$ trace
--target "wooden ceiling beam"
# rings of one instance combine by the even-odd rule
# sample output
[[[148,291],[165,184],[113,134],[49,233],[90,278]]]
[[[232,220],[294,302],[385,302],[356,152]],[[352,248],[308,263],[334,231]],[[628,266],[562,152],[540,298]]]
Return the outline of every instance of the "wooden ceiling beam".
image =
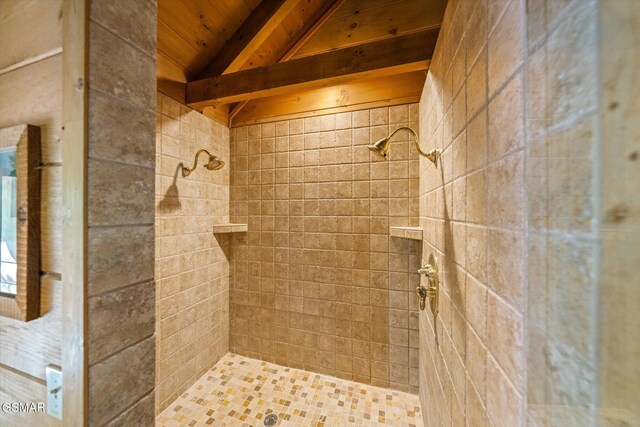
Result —
[[[220,51],[204,69],[200,76],[202,78],[217,76],[238,71],[282,22],[289,13],[299,4],[300,0],[263,0],[256,8],[244,21]]]
[[[296,91],[337,85],[360,79],[386,76],[420,70],[426,70],[436,45],[439,28],[415,33],[305,57],[264,67],[255,68],[220,76],[194,81],[187,84],[186,99],[188,105],[195,109],[200,109],[218,103],[230,103],[251,99],[284,94]]]
[[[296,34],[290,39],[288,44],[282,50],[283,53],[278,57],[278,62],[283,62],[289,60],[322,26],[326,21],[332,17],[339,8],[343,5],[346,0],[326,0],[323,4]],[[233,118],[244,108],[249,101],[245,100],[235,105],[229,113],[229,126],[231,126]]]

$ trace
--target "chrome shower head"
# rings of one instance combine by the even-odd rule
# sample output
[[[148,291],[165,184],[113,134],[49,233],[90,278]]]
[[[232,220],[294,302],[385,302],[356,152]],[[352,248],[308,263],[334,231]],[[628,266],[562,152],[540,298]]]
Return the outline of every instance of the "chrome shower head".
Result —
[[[201,153],[205,153],[209,156],[208,162],[203,166],[208,170],[218,170],[223,168],[225,164],[223,161],[216,156],[212,155],[205,149],[200,149],[196,154],[194,160],[194,166],[190,169],[182,165],[182,173],[183,177],[187,177],[196,169],[198,161],[198,157]]]

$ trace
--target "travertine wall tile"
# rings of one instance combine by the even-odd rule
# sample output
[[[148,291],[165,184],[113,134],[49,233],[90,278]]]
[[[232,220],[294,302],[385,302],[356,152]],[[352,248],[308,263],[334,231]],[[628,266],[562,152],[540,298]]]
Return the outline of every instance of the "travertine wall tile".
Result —
[[[155,295],[153,282],[147,282],[122,289],[92,298],[89,304],[89,311],[91,315],[88,321],[88,334],[91,350],[89,354],[89,364],[94,363],[154,333],[154,313]]]
[[[92,65],[89,69],[89,76],[91,88],[105,95],[113,97],[115,103],[119,99],[125,99],[130,105],[148,111],[152,111],[156,103],[155,99],[156,81],[149,80],[148,76],[155,74],[155,57],[139,50],[136,46],[126,42],[108,29],[94,22],[89,29],[90,43],[89,60]],[[138,16],[140,22],[145,22],[146,17]],[[129,21],[131,26],[135,26],[134,21]],[[120,13],[128,9],[123,7]]]
[[[155,425],[155,414],[153,400],[153,395],[149,394],[134,405],[121,415],[107,424],[108,427],[126,427],[135,425],[138,426]]]
[[[153,169],[127,165],[113,162],[94,159],[90,159],[88,167],[88,199],[89,203],[88,220],[91,225],[98,226],[133,224],[150,224],[154,222],[154,215],[147,207],[152,204],[154,192],[154,173]]]
[[[126,103],[119,103],[112,98],[97,92],[91,92],[89,103],[89,125],[92,130],[89,143],[91,157],[153,168],[155,164],[154,160],[155,150],[155,116],[153,112],[146,109],[140,109]]]
[[[88,233],[88,266],[89,294],[93,295],[117,289],[135,283],[152,280],[154,276],[154,266],[146,263],[140,263],[140,257],[148,258],[153,257],[155,236],[153,225],[122,227],[107,227],[91,228]],[[113,256],[114,252],[120,256]]]
[[[153,0],[143,1],[131,3],[126,0],[118,0],[106,2],[98,0],[91,0],[90,4],[92,19],[101,25],[109,29],[114,33],[130,42],[134,46],[152,57],[156,55],[156,8],[157,2]]]
[[[88,363],[88,424],[97,426],[147,420],[153,411],[155,372],[155,348],[154,325],[155,316],[154,249],[154,166],[156,156],[153,131],[155,120],[153,113],[156,106],[155,45],[156,11],[154,2],[129,3],[119,2],[116,8],[113,3],[92,2],[89,8],[89,56],[87,89],[89,106],[87,180],[87,280],[88,298],[86,314],[88,327],[86,347]]]
[[[598,232],[597,204],[601,161],[610,167],[606,183],[619,182],[602,194],[623,194],[625,185],[612,178],[625,175],[611,172],[616,153],[630,152],[620,146],[598,160],[597,151],[627,137],[601,139],[599,111],[617,111],[622,97],[632,104],[637,97],[624,95],[598,107],[598,16],[620,21],[630,8],[629,2],[489,0],[449,2],[419,107],[421,136],[431,147],[444,150],[438,170],[422,158],[420,162],[420,225],[424,229],[422,264],[432,251],[441,258],[443,287],[438,318],[420,313],[420,391],[426,425],[596,425],[597,365],[598,292],[601,242]],[[632,413],[622,409],[625,400],[609,389],[611,398],[600,419],[633,419]],[[611,37],[611,48],[629,45],[634,36],[627,32],[624,37]],[[459,140],[466,134],[466,164],[459,161]],[[459,71],[459,54],[466,46],[466,74]],[[607,64],[615,81],[619,81],[622,67]],[[460,88],[466,89],[466,110],[460,102]],[[619,117],[611,129],[626,129]],[[615,87],[611,80],[601,88]],[[617,260],[629,257],[612,255]]]
[[[158,100],[156,138],[155,248],[157,291],[156,308],[157,361],[156,366],[157,376],[156,411],[159,412],[190,386],[229,350],[229,264],[230,250],[228,234],[213,234],[213,224],[229,223],[229,176],[232,163],[229,157],[229,130],[224,126],[159,93]],[[201,148],[206,149],[226,162],[225,168],[217,171],[209,171],[202,167],[204,155],[200,157],[199,167],[188,178],[182,178],[179,165],[192,166],[195,153]],[[265,133],[274,133],[274,129],[265,129]]]
[[[413,294],[420,262],[417,244],[405,239],[389,238],[389,226],[416,224],[418,211],[418,157],[408,133],[398,133],[387,161],[374,157],[366,147],[402,125],[417,128],[417,105],[403,105],[231,129],[231,222],[248,222],[250,230],[244,235],[234,235],[231,244],[231,350],[245,355],[386,387],[414,391],[418,388],[417,330],[416,303]],[[462,142],[460,157],[465,158]]]
[[[89,399],[90,425],[103,425],[111,421],[113,417],[117,417],[154,390],[154,375],[139,375],[143,373],[153,373],[155,358],[155,340],[152,336],[119,352],[105,360],[99,362],[91,367],[89,386]]]

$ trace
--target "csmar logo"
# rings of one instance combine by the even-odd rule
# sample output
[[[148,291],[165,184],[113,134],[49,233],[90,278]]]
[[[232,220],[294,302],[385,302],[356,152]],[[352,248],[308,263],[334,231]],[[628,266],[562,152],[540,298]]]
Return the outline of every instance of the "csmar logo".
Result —
[[[0,409],[4,412],[9,413],[17,413],[40,412],[45,412],[45,404],[42,402],[4,402],[0,405]]]

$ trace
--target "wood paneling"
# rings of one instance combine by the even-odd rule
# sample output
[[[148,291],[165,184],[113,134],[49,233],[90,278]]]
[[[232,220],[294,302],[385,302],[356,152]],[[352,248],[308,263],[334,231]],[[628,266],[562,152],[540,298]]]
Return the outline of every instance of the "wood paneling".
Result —
[[[328,51],[337,47],[350,46],[380,39],[389,38],[430,28],[438,27],[442,21],[446,0],[427,1],[423,0],[409,0],[378,2],[356,2],[352,0],[344,4],[336,13],[333,18],[327,21],[322,27],[297,53],[294,57],[299,57]]]
[[[60,142],[60,124],[61,90],[60,78],[62,55],[58,54],[54,56],[0,75],[0,127],[6,127],[24,123],[34,124],[42,128],[42,160],[45,165],[61,161]]]
[[[1,0],[0,5],[0,38],[3,42],[0,57],[0,74],[5,68],[27,63],[35,58],[41,58],[51,53],[60,53],[61,41],[61,0]],[[19,38],[20,42],[14,42]],[[33,24],[37,21],[37,25]]]
[[[41,317],[29,322],[3,318],[0,324],[0,364],[4,365],[38,379],[45,381],[45,368],[49,363],[60,364],[61,352],[60,344],[62,293],[62,282],[52,276],[44,275],[41,280]]]
[[[62,157],[60,147],[61,121],[61,77],[62,73],[61,36],[61,0],[3,0],[0,4],[0,69],[0,97],[0,128],[26,123],[41,127],[42,174],[41,191],[41,227],[40,242],[42,253],[41,267],[44,271],[40,279],[42,317],[27,323],[0,317],[0,401],[42,402],[46,400],[44,387],[45,369],[48,364],[61,364],[61,327],[62,289],[59,255],[61,244],[61,221],[58,215],[63,209],[59,195],[60,184],[59,175]],[[0,425],[59,425],[58,421],[45,414],[32,413],[19,416],[0,413]]]
[[[0,402],[28,402],[33,403],[46,402],[47,396],[44,382],[24,375],[16,371],[0,365]],[[61,426],[62,422],[50,416],[46,412],[12,413],[0,411],[0,425],[5,426],[39,426],[46,427]]]
[[[205,78],[238,71],[256,51],[273,33],[300,2],[302,0],[263,0],[258,6],[247,18],[209,64],[205,68],[199,77]]]
[[[309,31],[314,22],[329,8],[334,4],[340,3],[344,0],[307,0],[300,2],[296,8],[287,16],[283,20],[280,26],[274,29],[271,34],[264,42],[244,64],[240,69],[242,70],[261,66],[270,65],[279,62],[297,41],[301,39],[306,32]]]
[[[334,113],[386,106],[405,104],[419,101],[426,76],[425,70],[370,80],[360,81],[348,84],[278,96],[263,98],[251,101],[233,120],[232,126],[236,126]]]
[[[317,10],[309,17],[305,18],[301,18],[302,24],[294,35],[282,46],[281,51],[273,63],[281,62],[289,60],[321,27],[341,6],[345,0],[325,0]],[[249,101],[247,100],[239,103],[234,106],[229,113],[229,122],[244,108]]]
[[[164,57],[159,63],[157,73],[158,79],[165,82],[180,81],[178,76],[182,74],[187,78],[194,78],[221,49],[251,12],[261,2],[258,0],[158,0],[158,53]],[[158,88],[164,92],[163,87]],[[165,83],[165,87],[170,86]]]
[[[207,61],[214,59],[207,75],[229,73],[270,66],[277,63],[353,46],[433,29],[436,33],[442,20],[447,0],[300,0],[281,20],[279,26],[268,25],[261,31],[267,35],[259,46],[254,45],[249,49],[245,32],[240,32],[243,43],[228,43],[235,31],[243,24],[252,29],[250,36],[261,32],[251,20],[245,21],[261,1],[203,0],[175,0],[159,0],[159,33],[158,86],[160,91],[181,102],[185,100],[183,83],[195,80]],[[217,104],[216,111],[206,114],[220,121],[225,120],[227,108],[219,104],[240,102],[232,106],[229,123],[257,96],[277,96],[257,91],[251,96],[222,98]],[[350,85],[351,98],[357,97],[354,91],[362,87],[364,99],[372,93],[366,85]],[[285,0],[270,0],[262,6],[284,4]],[[319,86],[347,84],[343,81],[329,81]],[[372,75],[362,74],[354,79],[370,79]],[[294,89],[306,92],[310,86],[303,85]],[[409,68],[399,68],[394,73],[409,72]],[[210,104],[192,104],[200,110]],[[388,99],[379,99],[380,104],[386,105]],[[320,20],[320,25],[313,24]],[[253,49],[253,54],[247,55]]]
[[[61,223],[59,213],[62,208],[59,192],[60,186],[59,177],[60,163],[60,109],[61,54],[0,75],[0,126],[8,126],[20,123],[30,123],[43,126],[45,130],[41,136],[43,159],[41,195],[41,225],[40,244],[42,249],[41,266],[43,270],[60,276],[60,268],[59,257],[62,237],[59,231]],[[58,313],[42,319],[27,323],[16,330],[14,321],[0,317],[0,334],[11,333],[16,343],[33,342],[33,346],[45,346],[50,349],[46,352],[40,347],[35,351],[41,353],[39,364],[34,364],[32,368],[27,368],[23,363],[33,361],[30,348],[20,349],[18,344],[11,350],[2,345],[1,363],[20,370],[31,369],[31,375],[44,379],[44,367],[48,363],[60,364],[60,340],[61,332]],[[42,292],[41,303],[46,297],[46,287],[43,280],[41,284]],[[43,323],[47,326],[37,331],[38,325]],[[46,344],[42,344],[41,340],[47,338]]]
[[[235,102],[269,96],[279,95],[296,91],[342,84],[360,79],[379,77],[420,70],[426,70],[428,61],[431,57],[437,40],[437,30],[432,30],[347,48],[258,68],[192,82],[187,84],[187,104],[194,108],[202,108],[213,102],[224,103]]]

